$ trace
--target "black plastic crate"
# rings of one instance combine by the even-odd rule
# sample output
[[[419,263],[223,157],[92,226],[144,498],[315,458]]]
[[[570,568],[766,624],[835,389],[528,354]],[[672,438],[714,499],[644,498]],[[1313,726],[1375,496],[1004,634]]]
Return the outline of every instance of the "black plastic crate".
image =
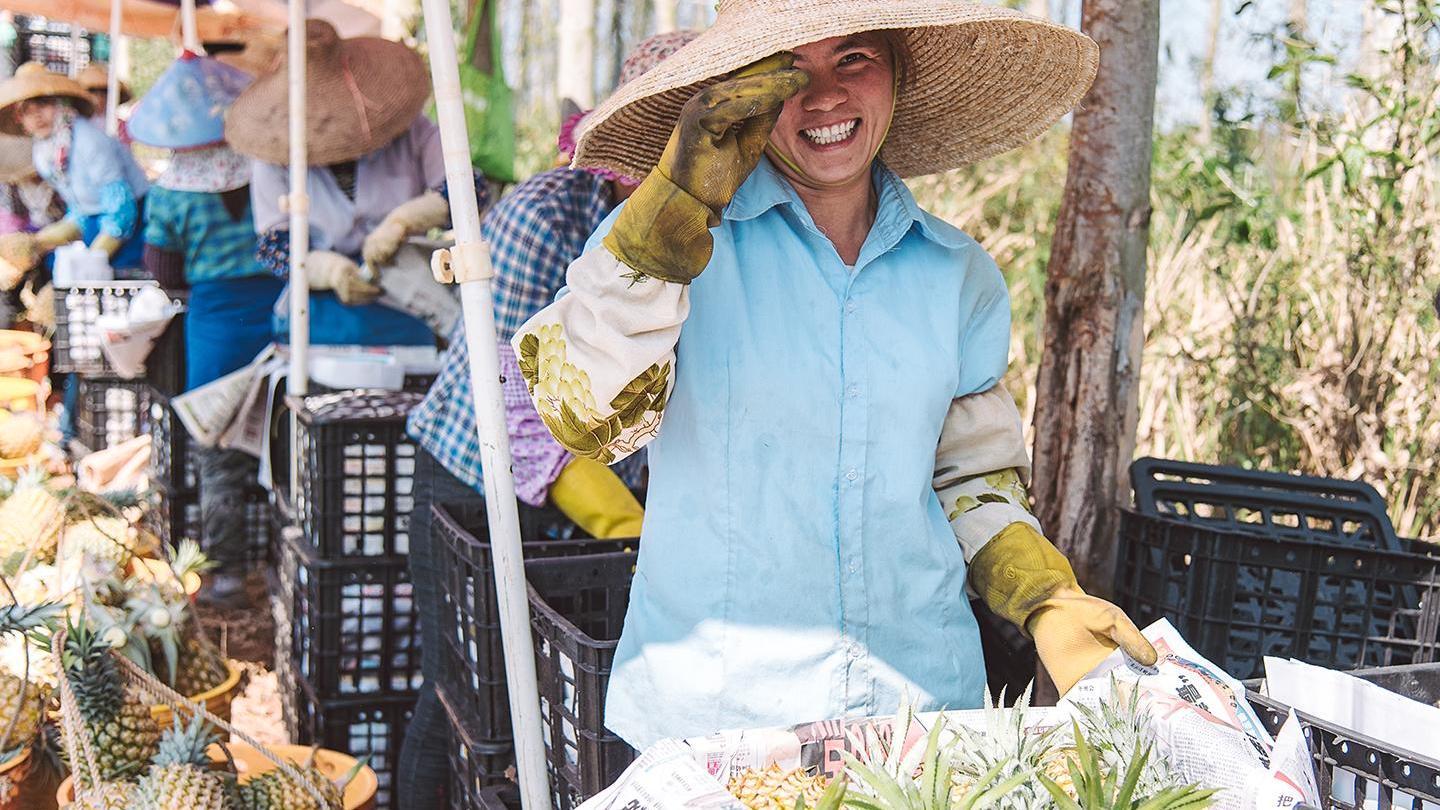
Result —
[[[97,320],[102,315],[127,313],[133,296],[147,287],[159,287],[154,281],[116,281],[57,288],[55,299],[56,321],[52,358],[54,371],[100,377],[119,377],[118,373],[103,354]],[[160,390],[171,395],[184,390],[185,366],[183,327],[184,314],[175,317],[156,343],[147,359],[145,373],[141,378],[148,380]],[[184,296],[170,293],[171,301],[184,304]]]
[[[452,698],[452,709],[473,740],[491,742],[512,740],[512,733],[491,550],[484,502],[478,499],[470,502],[438,504],[433,507],[432,534],[436,565],[442,578],[441,638],[445,639],[439,681]],[[526,560],[622,551],[635,548],[637,540],[596,540],[583,534],[557,510],[520,506],[521,533]]]
[[[340,751],[365,760],[377,774],[376,808],[400,810],[407,806],[394,795],[396,771],[406,729],[413,715],[415,700],[413,696],[375,697],[357,700],[320,700],[302,684],[288,686],[282,679],[281,686],[282,710],[288,733],[294,742]]]
[[[1296,658],[1338,670],[1432,661],[1440,647],[1434,616],[1440,608],[1440,556],[1283,538],[1122,510],[1116,601],[1141,627],[1158,618],[1168,618],[1199,652],[1239,679],[1260,676],[1265,655]]]
[[[203,534],[198,490],[171,492],[161,486],[155,490],[155,501],[148,515],[148,527],[164,545],[177,544],[182,538],[199,541],[203,550],[210,552],[211,548]],[[264,563],[271,560],[276,531],[267,492],[257,485],[244,493],[245,511],[245,562],[250,563]]]
[[[1428,810],[1440,805],[1440,759],[1432,752],[1420,753],[1407,751],[1297,711],[1314,763],[1324,810],[1364,810],[1368,808],[1395,808],[1399,810]],[[1432,705],[1440,701],[1440,663],[1379,668],[1357,671],[1355,675],[1416,700]],[[1251,692],[1248,699],[1272,734],[1278,733],[1288,714],[1288,708],[1277,701]]]
[[[76,441],[87,451],[99,451],[135,438],[140,432],[146,384],[142,381],[113,378],[81,378],[76,381],[78,392],[74,422]]]
[[[450,776],[447,792],[450,807],[460,810],[469,810],[483,805],[482,795],[494,788],[513,786],[508,770],[514,766],[513,746],[507,742],[490,742],[474,739],[468,732],[465,724],[456,712],[454,698],[442,687],[437,689],[437,695],[445,709],[449,727],[447,750]]]
[[[198,445],[191,440],[183,423],[176,415],[170,403],[171,396],[152,386],[147,386],[142,414],[142,431],[149,434],[152,438],[149,476],[169,492],[195,492],[199,486]]]
[[[325,700],[370,695],[412,695],[422,683],[418,615],[405,558],[320,559],[297,532],[282,532],[275,545],[277,555],[278,593],[282,608],[277,626],[277,652],[316,696]]]
[[[413,481],[417,448],[404,431],[407,414],[424,396],[414,392],[353,391],[287,400],[297,412],[299,423],[299,488],[294,508],[300,526],[320,556],[333,557],[407,555],[410,514],[413,507]]]
[[[605,699],[615,652],[628,603],[636,555],[628,552],[534,560],[526,565],[541,715],[554,807],[558,810],[571,810],[613,783],[636,756],[635,750],[603,726]]]

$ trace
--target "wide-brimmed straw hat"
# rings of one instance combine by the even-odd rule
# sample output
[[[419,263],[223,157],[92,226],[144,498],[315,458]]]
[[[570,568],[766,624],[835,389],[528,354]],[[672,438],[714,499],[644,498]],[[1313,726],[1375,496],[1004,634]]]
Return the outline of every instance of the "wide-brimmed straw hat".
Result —
[[[892,125],[879,157],[902,178],[941,172],[1001,153],[1035,138],[1076,105],[1088,89],[1098,68],[1099,46],[1079,31],[1007,8],[965,0],[720,0],[715,25],[648,73],[616,91],[581,125],[574,165],[602,167],[629,176],[644,177],[659,159],[684,104],[699,90],[764,57],[821,40],[873,30],[904,29],[910,54]]]
[[[257,77],[274,71],[279,64],[285,49],[285,38],[281,35],[268,32],[256,32],[239,43],[239,49],[223,50],[215,49],[211,51],[216,60]]]
[[[98,100],[105,98],[108,92],[108,82],[109,76],[107,67],[104,63],[91,62],[78,72],[75,80]],[[132,98],[131,93],[126,83],[121,80],[118,87],[118,103],[126,103]]]
[[[421,58],[403,45],[373,36],[341,40],[330,23],[313,19],[307,21],[307,152],[309,165],[330,165],[354,160],[387,145],[410,127],[430,95],[430,79]],[[283,59],[278,70],[260,77],[236,100],[225,117],[225,138],[236,151],[270,163],[281,164],[289,161],[288,96],[288,59]]]
[[[67,77],[51,72],[42,63],[30,62],[18,67],[13,76],[0,83],[0,132],[12,135],[25,135],[15,114],[19,104],[25,101],[50,97],[67,99],[83,116],[90,116],[95,106],[94,98],[78,83]]]
[[[31,138],[0,134],[0,183],[13,183],[37,175],[33,162],[33,144]]]
[[[209,58],[187,51],[166,69],[137,104],[126,124],[127,133],[135,141],[146,145],[177,150],[187,150],[224,143],[224,112],[252,81],[251,76],[238,69]]]

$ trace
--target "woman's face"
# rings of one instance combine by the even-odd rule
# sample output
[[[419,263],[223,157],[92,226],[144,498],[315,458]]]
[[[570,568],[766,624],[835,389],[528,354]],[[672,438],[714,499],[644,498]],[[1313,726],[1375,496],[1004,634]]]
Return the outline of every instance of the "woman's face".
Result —
[[[43,138],[48,137],[53,133],[58,115],[59,105],[56,101],[49,99],[26,100],[20,104],[16,114],[20,124],[27,134],[35,138]]]
[[[772,143],[801,170],[804,176],[790,178],[799,182],[824,186],[840,185],[869,173],[871,161],[878,152],[891,124],[895,89],[895,70],[891,51],[882,35],[874,31],[860,34],[823,40],[796,48],[794,66],[809,75],[809,85],[786,102],[771,136]],[[794,173],[781,162],[780,170],[787,175]]]

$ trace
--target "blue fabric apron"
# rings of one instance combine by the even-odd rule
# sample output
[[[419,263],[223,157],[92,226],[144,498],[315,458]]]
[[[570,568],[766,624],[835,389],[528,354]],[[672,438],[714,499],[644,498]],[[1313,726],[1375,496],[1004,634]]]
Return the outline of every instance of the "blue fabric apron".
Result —
[[[125,241],[110,261],[111,266],[117,271],[116,279],[128,279],[145,278],[143,274],[128,272],[142,268],[144,244],[142,226],[137,225],[134,234]],[[102,217],[98,215],[80,215],[74,219],[80,227],[82,241],[88,245],[100,234]],[[144,223],[145,200],[142,196],[137,202],[137,223]]]
[[[435,334],[425,322],[408,314],[377,303],[357,306],[344,305],[332,291],[312,291],[310,297],[310,343],[315,345],[420,346],[434,346],[436,342]],[[276,313],[275,325],[276,339],[283,343],[289,343],[288,311],[283,314]]]
[[[195,283],[191,288],[186,319],[187,390],[196,388],[245,366],[274,338],[270,311],[284,286],[284,280],[269,276],[253,276],[236,279],[224,279]]]

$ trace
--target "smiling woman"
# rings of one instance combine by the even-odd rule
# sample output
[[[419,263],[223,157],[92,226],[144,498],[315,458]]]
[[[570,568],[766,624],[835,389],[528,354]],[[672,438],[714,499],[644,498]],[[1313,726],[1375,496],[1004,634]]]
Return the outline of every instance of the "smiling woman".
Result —
[[[628,202],[605,222],[567,273],[568,291],[520,328],[513,345],[541,419],[570,451],[608,463],[648,447],[650,487],[638,566],[607,700],[607,725],[638,748],[667,737],[892,712],[906,692],[924,709],[980,706],[985,680],[977,626],[964,593],[969,585],[997,612],[1034,635],[1042,661],[1063,691],[1118,646],[1146,664],[1156,653],[1117,607],[1085,594],[1028,509],[1028,465],[1018,412],[999,382],[1007,367],[1010,314],[1005,282],[993,260],[972,238],[921,210],[900,178],[956,167],[1027,141],[1072,108],[1095,74],[1095,43],[1070,29],[989,4],[955,0],[722,0],[714,27],[600,107],[582,129],[576,161],[645,177]]]

